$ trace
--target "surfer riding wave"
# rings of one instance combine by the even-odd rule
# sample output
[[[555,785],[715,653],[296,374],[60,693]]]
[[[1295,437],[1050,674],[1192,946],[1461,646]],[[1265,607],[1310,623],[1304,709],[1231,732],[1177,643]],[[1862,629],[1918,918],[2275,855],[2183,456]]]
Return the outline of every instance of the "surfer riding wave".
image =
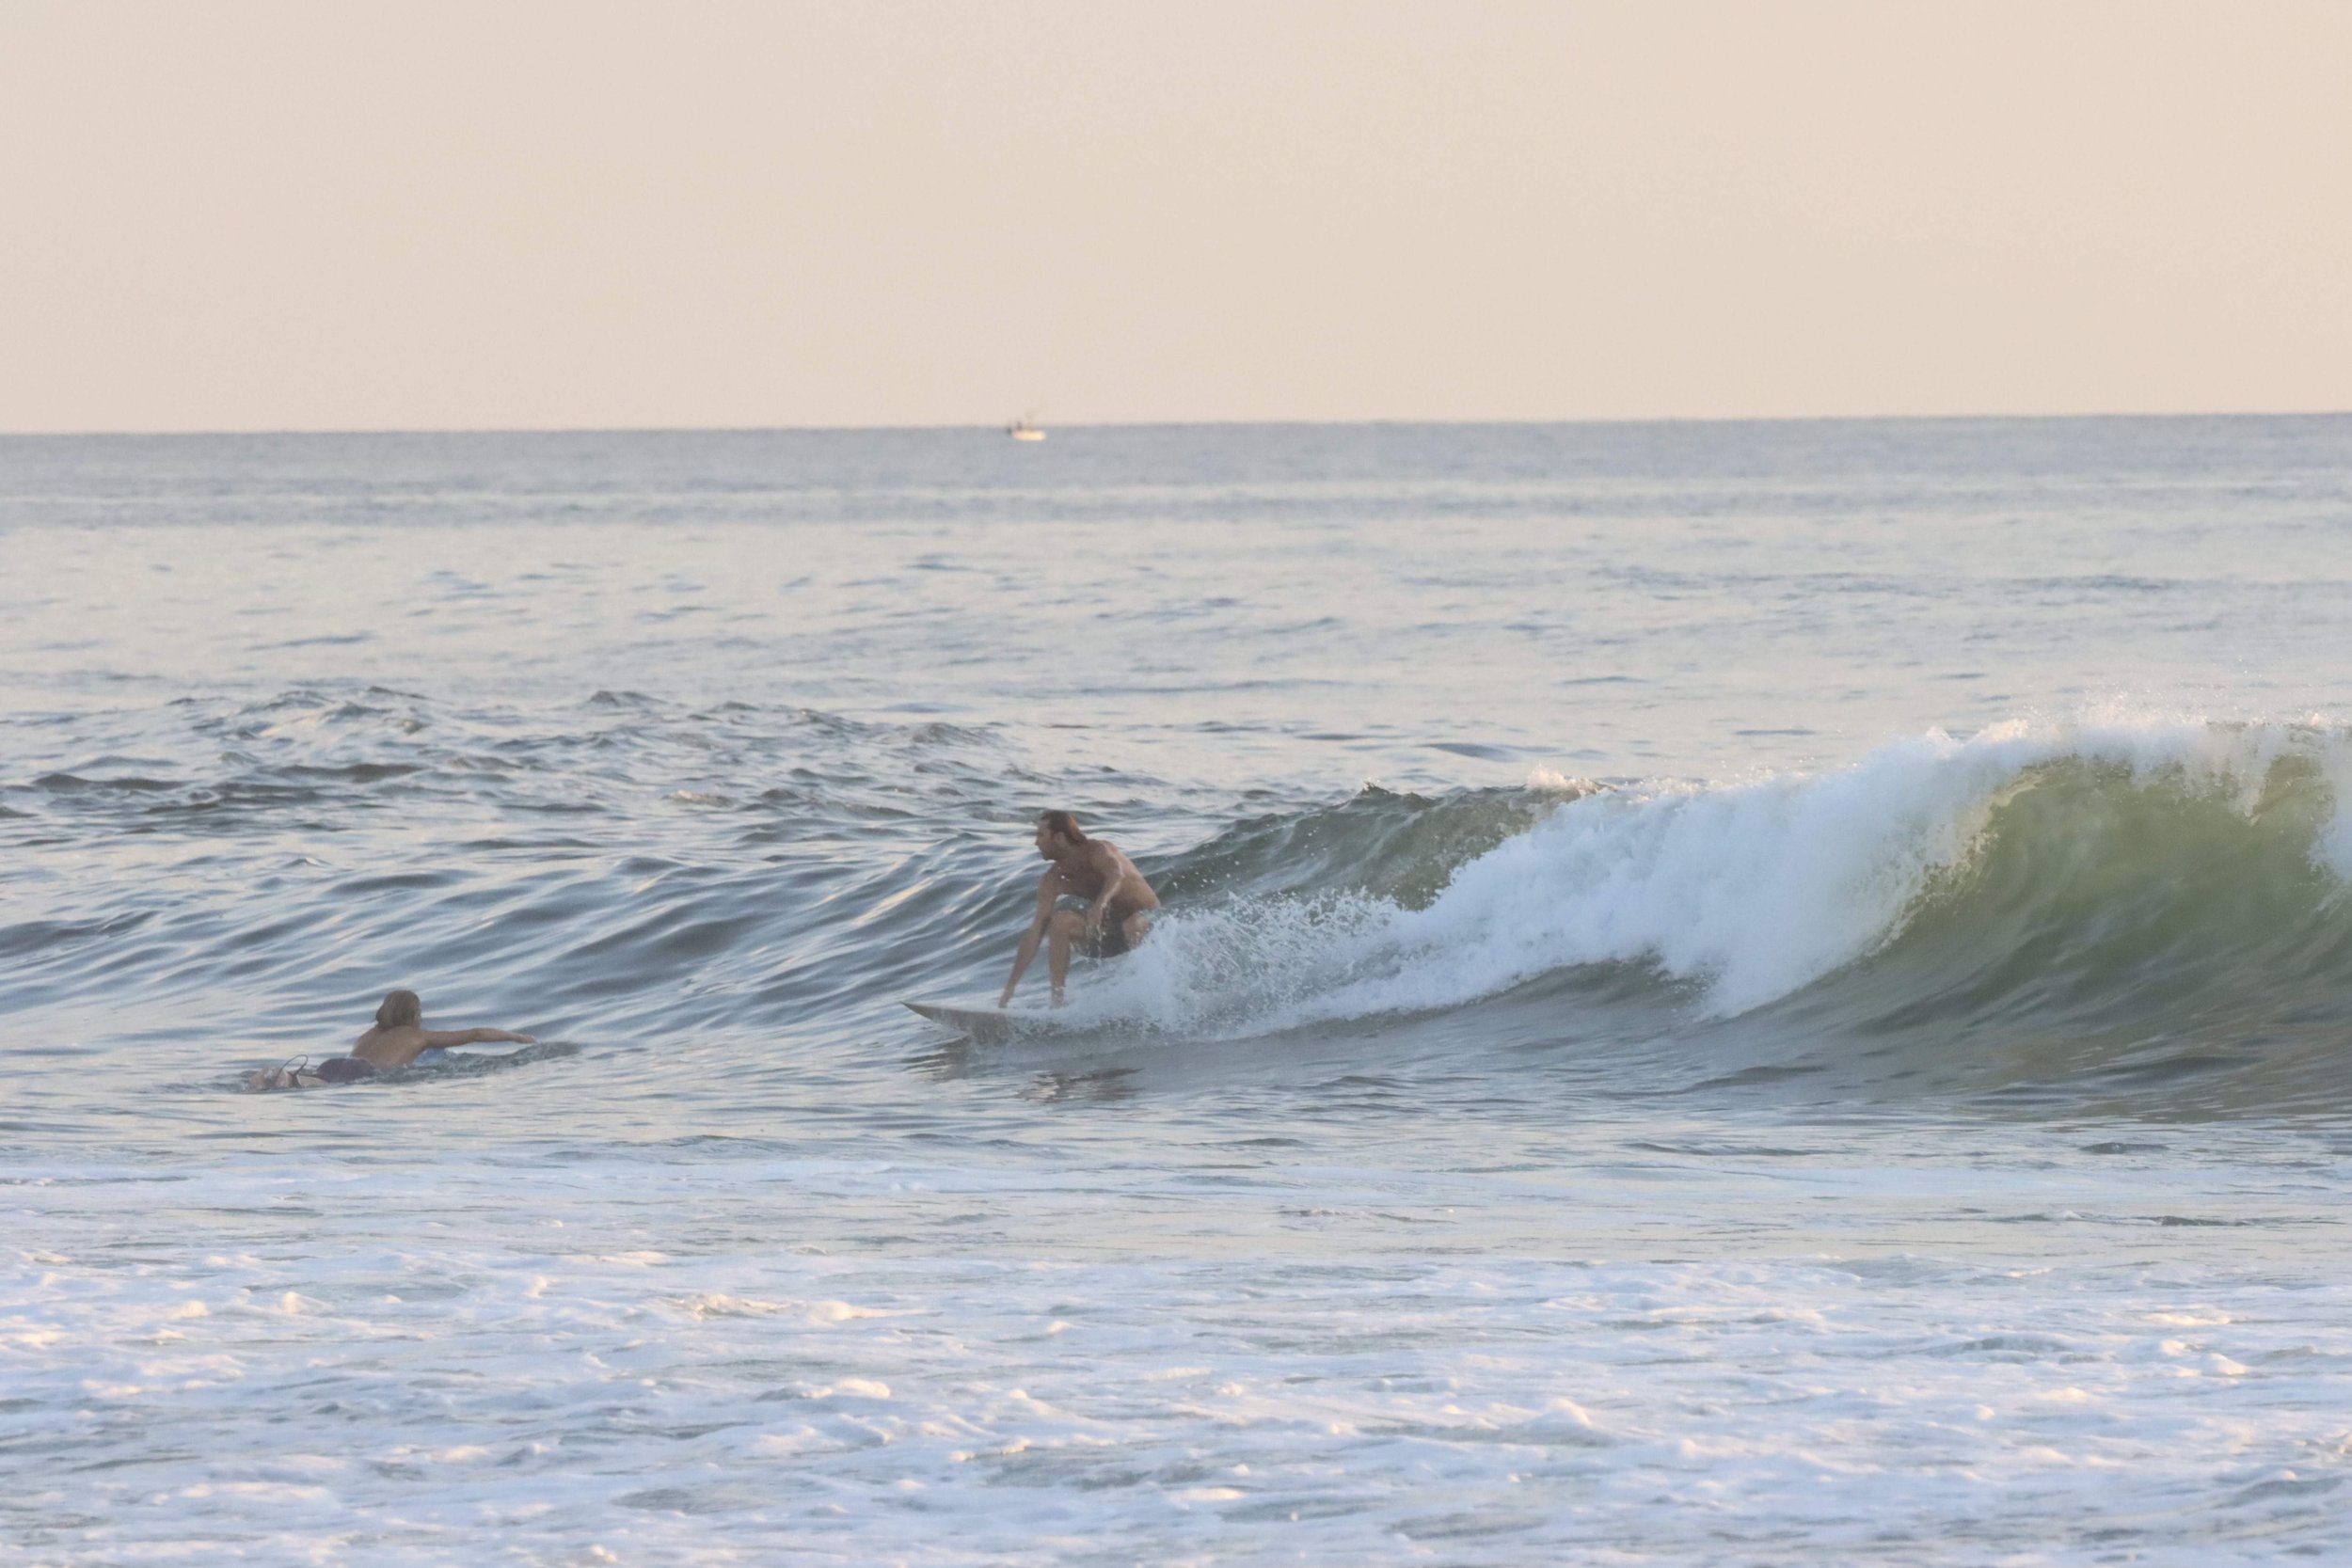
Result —
[[[1037,820],[1034,839],[1040,855],[1054,863],[1039,879],[1035,918],[1021,942],[998,1006],[1009,1008],[1020,981],[1042,943],[1047,943],[1052,1005],[1064,1005],[1066,979],[1073,948],[1093,958],[1109,958],[1128,952],[1145,939],[1160,898],[1130,861],[1114,844],[1086,835],[1071,812],[1057,810],[1043,812]]]

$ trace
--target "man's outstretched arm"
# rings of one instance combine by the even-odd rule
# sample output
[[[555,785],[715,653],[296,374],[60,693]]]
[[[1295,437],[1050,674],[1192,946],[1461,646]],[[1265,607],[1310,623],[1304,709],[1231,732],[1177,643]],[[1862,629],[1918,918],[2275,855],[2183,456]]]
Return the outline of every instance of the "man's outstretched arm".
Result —
[[[1054,909],[1055,895],[1049,884],[1041,879],[1039,891],[1037,911],[1031,926],[1021,942],[999,1002],[999,1008],[1009,1007],[1020,980],[1038,952]]]

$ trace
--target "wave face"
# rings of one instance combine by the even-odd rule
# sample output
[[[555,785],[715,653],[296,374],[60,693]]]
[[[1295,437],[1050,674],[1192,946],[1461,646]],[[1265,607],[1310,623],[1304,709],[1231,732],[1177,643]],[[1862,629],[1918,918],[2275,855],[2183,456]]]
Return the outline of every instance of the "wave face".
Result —
[[[2106,724],[2009,725],[1960,741],[1938,732],[1883,746],[1849,769],[1718,787],[1473,793],[1433,801],[1372,790],[1342,809],[1248,823],[1179,860],[1167,880],[1208,894],[1207,907],[1170,914],[1153,943],[1089,1005],[1148,1018],[1172,1032],[1272,1032],[1389,1015],[1433,1015],[1501,1006],[1586,1011],[1591,985],[1610,976],[1657,1017],[1649,1031],[1800,1047],[1818,1069],[1907,1041],[1913,1052],[1873,1076],[2008,1092],[2090,1074],[2273,1079],[2293,1099],[2323,1090],[2352,1055],[2333,1043],[2352,1003],[2352,739],[2319,726],[2121,721]]]

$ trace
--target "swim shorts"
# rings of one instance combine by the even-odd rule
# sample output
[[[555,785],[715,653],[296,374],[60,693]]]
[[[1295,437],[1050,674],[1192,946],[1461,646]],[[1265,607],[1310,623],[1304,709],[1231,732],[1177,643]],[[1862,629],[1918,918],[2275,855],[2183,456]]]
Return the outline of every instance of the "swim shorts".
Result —
[[[326,1084],[343,1084],[374,1075],[377,1069],[374,1064],[364,1059],[349,1056],[338,1056],[322,1061],[310,1070]]]
[[[1131,950],[1122,922],[1106,920],[1096,939],[1089,941],[1082,936],[1073,945],[1082,956],[1101,959],[1120,956]],[[1091,907],[1092,900],[1074,895],[1062,895],[1056,901],[1057,910],[1067,910],[1084,916]]]

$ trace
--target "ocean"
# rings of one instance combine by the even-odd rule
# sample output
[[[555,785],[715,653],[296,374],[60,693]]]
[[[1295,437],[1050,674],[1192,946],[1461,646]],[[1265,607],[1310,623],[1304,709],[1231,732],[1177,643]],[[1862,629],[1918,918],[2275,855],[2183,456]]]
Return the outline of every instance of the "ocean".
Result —
[[[976,431],[0,437],[0,1556],[13,1562],[2217,1564],[2352,1556],[2352,417],[1057,429],[1038,444]],[[1036,813],[1057,807],[1128,851],[1168,905],[1135,955],[1077,969],[1061,1032],[975,1045],[900,1006],[993,1003],[1033,904]],[[539,1041],[310,1093],[247,1093],[255,1069],[342,1051],[395,986],[421,991],[429,1026],[526,1030]],[[1046,1010],[1041,959],[1016,1006]]]

